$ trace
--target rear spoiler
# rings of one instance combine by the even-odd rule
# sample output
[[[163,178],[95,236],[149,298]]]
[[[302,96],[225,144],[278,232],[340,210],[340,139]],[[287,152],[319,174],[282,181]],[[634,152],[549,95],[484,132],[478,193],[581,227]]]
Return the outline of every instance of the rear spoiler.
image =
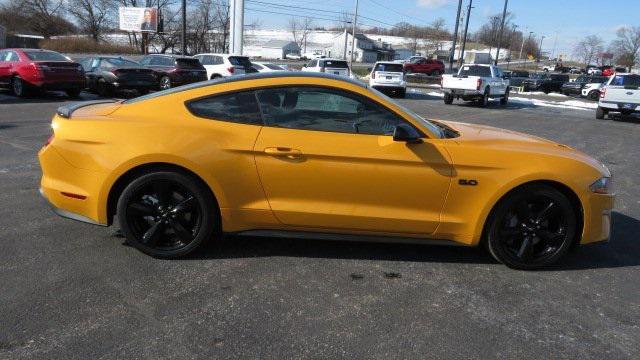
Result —
[[[99,104],[114,103],[118,101],[114,100],[109,100],[105,99],[103,100],[97,100],[74,103],[62,106],[57,109],[57,115],[66,118],[70,118],[74,111],[83,107]]]

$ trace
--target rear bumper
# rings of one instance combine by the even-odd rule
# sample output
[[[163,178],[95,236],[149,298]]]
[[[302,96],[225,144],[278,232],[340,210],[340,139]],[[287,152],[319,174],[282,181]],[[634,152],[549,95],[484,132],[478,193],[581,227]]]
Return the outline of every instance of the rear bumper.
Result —
[[[50,91],[61,90],[67,90],[84,89],[86,86],[86,81],[83,77],[83,79],[58,81],[60,80],[44,80],[32,82],[31,81],[30,85],[46,90],[52,90]]]
[[[117,81],[111,84],[116,88],[119,89],[139,89],[137,88],[146,89],[155,87],[158,83],[154,80],[133,80]]]
[[[473,97],[479,97],[483,96],[483,93],[482,93],[477,90],[459,89],[443,88],[443,92],[446,93],[456,96]]]
[[[640,112],[640,104],[633,104],[633,108],[626,108],[625,105],[629,103],[614,102],[600,101],[598,104],[599,107],[606,109],[609,111],[617,111],[629,113],[636,113]]]
[[[105,177],[100,173],[77,168],[73,166],[63,158],[53,146],[49,145],[41,150],[38,155],[41,168],[43,173],[40,185],[40,192],[57,214],[64,217],[93,224],[107,226],[106,209],[99,205],[105,202],[99,198],[100,190]]]

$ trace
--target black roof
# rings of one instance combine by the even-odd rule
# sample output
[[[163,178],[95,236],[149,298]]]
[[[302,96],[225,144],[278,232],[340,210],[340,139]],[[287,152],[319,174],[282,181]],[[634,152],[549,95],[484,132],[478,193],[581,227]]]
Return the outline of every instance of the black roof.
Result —
[[[145,56],[155,56],[162,57],[179,58],[192,58],[191,56],[176,54],[161,54],[158,53],[154,54],[148,54]]]
[[[242,81],[275,78],[291,78],[296,77],[317,78],[321,78],[342,81],[365,88],[368,88],[364,83],[348,78],[341,76],[318,72],[284,71],[278,71],[276,72],[271,72],[255,73],[237,76],[232,76],[224,78],[193,83],[177,87],[162,91],[155,92],[150,94],[139,97],[126,100],[122,103],[132,103],[176,93],[209,86]]]

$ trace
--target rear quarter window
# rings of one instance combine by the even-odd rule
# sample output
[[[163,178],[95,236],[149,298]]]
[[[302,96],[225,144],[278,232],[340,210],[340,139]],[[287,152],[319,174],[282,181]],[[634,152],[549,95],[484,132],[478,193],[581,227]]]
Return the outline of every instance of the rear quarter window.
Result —
[[[238,92],[213,96],[190,101],[186,105],[190,112],[195,116],[209,119],[236,123],[254,125],[262,125],[262,119],[257,101],[253,90],[248,92]]]

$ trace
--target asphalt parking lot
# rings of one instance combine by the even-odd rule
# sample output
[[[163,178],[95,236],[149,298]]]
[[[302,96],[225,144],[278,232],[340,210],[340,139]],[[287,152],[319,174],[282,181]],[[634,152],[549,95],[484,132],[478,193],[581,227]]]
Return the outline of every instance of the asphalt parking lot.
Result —
[[[640,190],[637,186],[640,175],[640,119],[596,120],[592,110],[539,106],[534,103],[511,102],[506,108],[494,103],[487,110],[457,102],[449,107],[429,91],[420,91],[401,101],[420,114],[432,118],[484,124],[530,133],[576,147],[603,161],[614,173],[618,195],[611,243],[580,248],[559,265],[544,271],[527,272],[510,270],[476,249],[431,246],[248,238],[229,238],[186,260],[168,261],[153,259],[125,245],[113,228],[100,228],[56,217],[41,200],[37,192],[40,174],[36,153],[48,136],[51,115],[67,98],[53,95],[22,100],[0,93],[0,358],[48,359],[131,358],[272,358],[276,359],[333,358],[363,359],[466,358],[640,359]]]

